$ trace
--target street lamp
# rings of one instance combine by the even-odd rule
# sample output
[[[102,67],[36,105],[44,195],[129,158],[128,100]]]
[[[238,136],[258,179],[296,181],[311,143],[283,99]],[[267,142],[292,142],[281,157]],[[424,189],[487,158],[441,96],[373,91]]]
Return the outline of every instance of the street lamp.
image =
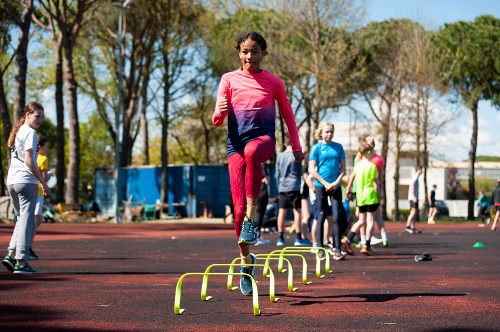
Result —
[[[123,10],[128,8],[128,6],[136,0],[126,0],[123,4],[121,0],[112,0],[112,5],[119,7],[118,39],[117,56],[118,65],[117,68],[117,79],[118,83],[117,98],[117,110],[115,118],[115,135],[116,133],[115,142],[115,197],[115,222],[117,223],[121,221],[119,211],[119,185],[120,151],[120,127],[121,105],[122,68],[122,58],[123,36],[122,28]]]

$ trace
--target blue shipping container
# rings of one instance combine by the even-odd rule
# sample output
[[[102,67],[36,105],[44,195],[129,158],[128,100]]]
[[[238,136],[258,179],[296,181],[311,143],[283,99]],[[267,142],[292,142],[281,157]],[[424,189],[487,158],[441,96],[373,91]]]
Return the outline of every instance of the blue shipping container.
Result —
[[[170,215],[174,215],[174,208],[173,203],[183,203],[186,208],[186,213],[191,217],[199,217],[205,214],[214,217],[224,217],[226,212],[226,206],[229,202],[230,186],[228,168],[227,164],[203,164],[199,165],[172,165],[168,167],[169,188],[168,199],[170,210]],[[120,206],[124,206],[121,202],[126,201],[131,197],[132,203],[144,205],[154,204],[160,199],[161,185],[161,166],[140,166],[120,169],[119,186],[118,190]],[[101,209],[102,214],[110,217],[115,215],[115,198],[116,193],[114,173],[114,168],[95,168],[95,183],[96,201]],[[264,164],[271,179],[269,190],[270,197],[278,197],[277,188],[274,176],[274,164]]]

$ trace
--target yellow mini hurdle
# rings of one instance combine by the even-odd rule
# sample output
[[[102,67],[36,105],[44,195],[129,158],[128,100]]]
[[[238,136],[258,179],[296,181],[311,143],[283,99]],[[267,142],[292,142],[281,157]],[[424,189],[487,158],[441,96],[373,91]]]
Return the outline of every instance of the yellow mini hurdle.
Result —
[[[250,274],[238,272],[234,272],[234,266],[241,266],[242,264],[233,263],[229,264],[210,264],[204,272],[192,272],[183,274],[179,279],[177,283],[174,304],[174,313],[178,315],[182,314],[186,310],[181,308],[181,304],[182,284],[185,277],[193,275],[202,275],[203,277],[201,292],[201,298],[204,302],[210,300],[213,296],[207,296],[208,278],[210,275],[215,276],[227,276],[228,280],[227,284],[230,291],[240,288],[232,286],[232,280],[234,275],[238,276],[242,276],[244,275],[250,277],[252,282],[252,290],[254,315],[260,315],[260,309],[258,301],[258,291],[256,281]],[[270,298],[271,302],[276,302],[280,299],[275,297],[275,292],[274,275],[272,271],[269,275],[270,281]],[[211,269],[217,266],[229,266],[229,272],[210,272]],[[266,266],[263,264],[244,264],[247,266]],[[236,261],[238,258],[232,261]]]

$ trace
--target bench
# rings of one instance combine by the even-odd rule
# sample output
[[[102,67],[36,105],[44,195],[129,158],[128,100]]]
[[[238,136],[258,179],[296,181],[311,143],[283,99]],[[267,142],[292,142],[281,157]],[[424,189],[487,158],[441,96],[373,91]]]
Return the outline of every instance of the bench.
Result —
[[[164,203],[156,203],[155,205],[155,209],[156,217],[160,219],[170,219],[168,218],[180,219],[186,216],[186,209],[184,201],[179,203],[170,203],[172,204]],[[170,206],[174,207],[173,208],[173,215],[170,215]]]

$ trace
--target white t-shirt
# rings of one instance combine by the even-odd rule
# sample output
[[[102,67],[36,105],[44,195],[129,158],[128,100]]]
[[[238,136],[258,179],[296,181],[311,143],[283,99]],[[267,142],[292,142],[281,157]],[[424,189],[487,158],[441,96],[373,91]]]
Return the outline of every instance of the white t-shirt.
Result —
[[[38,184],[38,179],[34,176],[25,163],[24,157],[25,151],[31,149],[33,160],[36,161],[38,153],[38,139],[35,130],[25,124],[20,127],[15,139],[15,143],[11,155],[11,162],[8,173],[7,180],[7,185],[10,185],[22,183],[27,183]]]

